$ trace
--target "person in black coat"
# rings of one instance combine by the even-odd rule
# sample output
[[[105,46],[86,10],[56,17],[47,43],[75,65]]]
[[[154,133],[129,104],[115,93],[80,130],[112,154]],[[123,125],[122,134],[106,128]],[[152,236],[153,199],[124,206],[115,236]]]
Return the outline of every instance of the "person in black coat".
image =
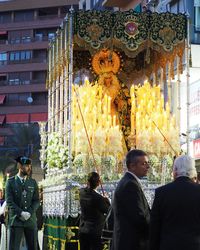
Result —
[[[153,204],[151,215],[150,230],[150,250],[200,250],[200,185],[194,182],[194,180],[197,175],[194,158],[184,155],[178,157],[174,162],[173,171],[174,177],[174,181],[164,186],[158,188],[155,192],[155,198]]]
[[[149,168],[148,158],[145,152],[141,150],[132,150],[127,153],[126,159],[126,165],[128,170],[119,182],[117,187],[115,191],[114,198],[112,206],[114,215],[114,227],[112,243],[112,250],[144,250],[148,249],[149,224],[150,216],[150,209],[142,189],[139,177],[140,178],[146,176]]]
[[[101,236],[105,220],[105,216],[108,211],[110,204],[109,200],[98,193],[94,190],[100,185],[100,178],[99,174],[95,172],[91,172],[88,176],[88,180],[87,187],[80,189],[80,199],[81,213],[79,230],[79,234],[80,244],[81,250],[101,250],[102,248]]]

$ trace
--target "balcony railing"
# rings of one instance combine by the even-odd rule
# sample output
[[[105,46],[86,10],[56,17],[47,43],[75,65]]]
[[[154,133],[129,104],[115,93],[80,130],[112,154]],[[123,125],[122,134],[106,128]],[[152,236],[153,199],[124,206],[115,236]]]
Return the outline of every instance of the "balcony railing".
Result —
[[[29,101],[26,100],[22,101],[18,100],[17,102],[17,100],[13,101],[6,100],[5,104],[4,102],[4,107],[7,106],[27,106],[42,105],[47,105],[48,101],[46,100],[34,100],[33,98],[33,102],[31,104],[27,102]]]
[[[38,36],[37,38],[37,36],[32,38],[30,37],[24,37],[20,38],[10,39],[10,41],[7,41],[7,44],[26,44],[34,42],[37,42],[48,41],[51,39],[47,36]]]
[[[45,20],[50,19],[63,18],[67,15],[64,13],[63,12],[60,16],[56,15],[52,15],[38,16],[34,19],[35,18],[23,18],[16,20],[10,20],[12,19],[8,20],[0,19],[0,24],[12,23],[27,22],[32,22]]]
[[[7,65],[20,64],[35,63],[47,63],[47,59],[45,58],[31,58],[33,59],[19,60],[10,60],[0,61],[0,65]]]
[[[0,40],[0,44],[26,44],[36,42],[50,41],[52,39],[47,36],[43,36],[39,37],[40,36],[32,38],[31,37],[21,38],[12,39],[8,40]]]
[[[16,85],[14,86],[19,85],[24,85],[39,84],[43,84],[45,83],[45,79],[41,79],[29,80],[19,80],[19,81],[15,79],[11,80],[0,81],[0,86],[11,86]]]
[[[2,45],[8,44],[8,40],[0,40],[0,44],[4,44]]]
[[[67,15],[65,14],[61,14],[60,17],[57,15],[51,15],[39,16],[35,19],[37,20],[41,20],[52,19],[59,18],[63,18]]]

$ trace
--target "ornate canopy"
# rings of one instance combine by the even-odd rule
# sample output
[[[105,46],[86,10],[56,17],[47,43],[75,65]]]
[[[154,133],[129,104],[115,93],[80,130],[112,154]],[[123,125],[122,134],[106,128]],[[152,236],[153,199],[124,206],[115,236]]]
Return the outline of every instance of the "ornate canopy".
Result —
[[[178,44],[183,43],[186,37],[186,16],[182,14],[164,13],[159,14],[147,12],[137,13],[131,10],[126,12],[114,12],[106,11],[102,12],[98,11],[82,11],[75,13],[75,25],[74,29],[75,41],[81,48],[86,48],[90,51],[113,45],[123,50],[129,57],[134,57],[145,48],[148,47],[159,51],[163,50],[170,53]]]
[[[125,80],[127,75],[133,80],[137,76],[146,75],[148,78],[153,72],[159,74],[160,69],[162,68],[164,72],[164,80],[167,74],[165,74],[168,63],[172,64],[176,63],[177,55],[179,58],[179,72],[182,72],[182,59],[185,47],[185,40],[187,36],[187,19],[184,14],[162,13],[161,14],[148,12],[137,13],[132,10],[125,12],[114,12],[106,11],[102,12],[98,11],[81,11],[74,14],[74,28],[75,58],[79,58],[75,62],[75,68],[80,62],[80,53],[82,58],[87,58],[103,48],[119,51],[124,62],[123,72],[121,72],[119,77],[123,81]],[[172,80],[174,77],[174,67],[170,67],[170,73]],[[89,66],[85,65],[83,66],[89,69]],[[81,61],[84,65],[83,59]]]

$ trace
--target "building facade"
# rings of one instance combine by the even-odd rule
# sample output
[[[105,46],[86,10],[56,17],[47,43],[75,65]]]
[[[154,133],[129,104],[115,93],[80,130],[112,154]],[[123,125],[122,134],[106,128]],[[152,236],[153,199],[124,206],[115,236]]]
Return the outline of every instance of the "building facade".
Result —
[[[109,10],[113,10],[113,9],[112,5],[111,7],[107,7],[103,5],[104,0],[80,0],[79,3],[79,8],[85,10],[89,10],[93,9],[100,10],[104,10],[108,9]]]
[[[139,5],[141,5],[142,6],[147,4],[148,0],[141,0],[143,1],[139,0],[104,0],[103,2],[103,6],[108,7],[118,7],[120,11],[124,11],[132,9],[134,9]]]
[[[47,71],[47,52],[49,40],[54,37],[57,30],[66,14],[73,5],[74,10],[78,9],[79,0],[37,0],[31,1],[17,0],[13,1],[0,1],[0,145],[5,145],[7,136],[11,134],[10,128],[15,124],[28,124],[47,120],[47,92],[45,86]]]

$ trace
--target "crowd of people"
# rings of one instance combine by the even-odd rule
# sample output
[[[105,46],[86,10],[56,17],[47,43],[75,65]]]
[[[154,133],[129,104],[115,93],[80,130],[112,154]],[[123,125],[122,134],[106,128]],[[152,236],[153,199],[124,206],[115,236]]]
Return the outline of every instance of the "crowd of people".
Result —
[[[109,239],[110,246],[110,250],[200,250],[200,186],[197,181],[197,173],[194,159],[187,155],[183,155],[176,158],[173,164],[173,173],[174,181],[156,189],[153,205],[151,209],[145,196],[141,183],[141,178],[146,176],[150,167],[147,154],[141,150],[134,149],[128,152],[125,159],[127,170],[122,178],[118,183],[112,201],[107,197],[98,193],[96,190],[100,183],[100,177],[98,173],[94,172],[89,173],[87,180],[87,186],[80,189],[80,205],[81,211],[79,229],[79,238],[81,250],[103,250],[103,239]],[[42,204],[37,183],[31,176],[32,167],[30,158],[21,156],[16,159],[18,171],[17,175],[12,177],[7,180],[5,191],[5,200],[3,196],[3,190],[0,190],[0,217],[1,229],[0,233],[1,241],[0,250],[8,249],[11,250],[22,250],[22,239],[25,238],[26,244],[28,250],[35,250],[39,249],[38,238],[38,226],[41,227],[37,222],[37,218],[42,222],[36,214],[37,210],[42,212]],[[8,217],[8,240],[3,239],[6,232],[5,225],[5,213],[7,209]],[[110,221],[111,221],[109,231],[109,236],[104,237],[105,225]]]
[[[119,182],[114,193],[114,197],[111,203],[111,213],[108,214],[113,217],[113,231],[110,246],[111,250],[200,250],[200,186],[197,181],[197,173],[194,159],[187,155],[183,155],[176,158],[173,165],[173,173],[174,181],[156,189],[152,210],[149,206],[142,188],[140,178],[146,176],[150,167],[147,154],[141,150],[130,150],[126,157],[126,163],[127,171]],[[98,220],[101,213],[102,219],[108,209],[108,203],[107,199],[96,194],[94,195],[94,190],[99,180],[94,185],[90,186],[91,178],[88,177],[88,187],[81,191],[80,202],[81,200],[81,225],[80,229],[81,241],[81,250],[96,250],[103,249],[103,244],[98,244],[98,248],[96,244],[87,243],[87,249],[85,246],[86,242],[91,241],[96,238],[96,242],[100,242],[100,227],[103,233],[103,225],[102,220]],[[96,206],[96,195],[101,205]],[[84,225],[91,230],[81,230]],[[98,233],[94,228],[99,228]],[[96,175],[91,173],[89,176]]]

